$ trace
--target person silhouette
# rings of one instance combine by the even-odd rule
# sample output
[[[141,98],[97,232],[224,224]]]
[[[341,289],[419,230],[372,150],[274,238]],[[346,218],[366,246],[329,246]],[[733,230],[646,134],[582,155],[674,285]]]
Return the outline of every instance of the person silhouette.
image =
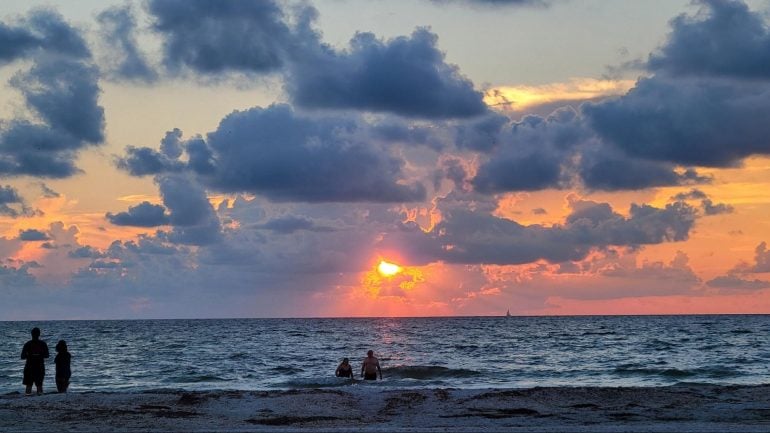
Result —
[[[71,375],[71,370],[70,366],[71,360],[71,355],[68,351],[66,341],[60,339],[55,348],[57,354],[54,360],[56,367],[56,374],[55,379],[58,393],[66,393],[68,388]]]
[[[349,363],[349,358],[344,358],[341,363],[337,368],[335,372],[335,376],[340,377],[353,378],[353,372],[352,367]]]
[[[382,374],[380,366],[379,361],[373,354],[372,350],[367,351],[367,357],[363,361],[361,369],[361,375],[364,380],[377,380],[377,374],[379,371],[379,377],[382,381]]]
[[[43,394],[43,382],[45,374],[45,358],[49,358],[49,352],[48,347],[45,341],[39,339],[41,332],[39,328],[36,327],[31,330],[32,339],[24,344],[20,358],[26,360],[24,369],[23,382],[26,386],[25,395],[31,395],[32,391],[32,385],[36,385],[37,395]]]

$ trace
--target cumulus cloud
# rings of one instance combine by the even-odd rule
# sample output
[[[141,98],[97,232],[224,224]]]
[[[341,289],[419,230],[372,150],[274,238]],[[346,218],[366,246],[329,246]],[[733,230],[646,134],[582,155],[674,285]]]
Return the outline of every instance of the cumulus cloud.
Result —
[[[322,46],[292,63],[285,87],[293,103],[298,106],[308,108],[354,109],[428,118],[468,117],[484,114],[487,110],[482,93],[475,90],[471,81],[460,74],[458,67],[446,63],[444,54],[437,48],[437,36],[425,28],[415,30],[410,37],[399,37],[386,41],[379,40],[372,33],[359,33],[350,41],[350,50],[338,52],[330,47]]]
[[[32,59],[32,68],[15,73],[10,82],[12,87],[20,92],[27,106],[41,122],[37,123],[23,118],[15,118],[5,122],[0,130],[0,175],[12,176],[25,175],[58,178],[70,176],[80,171],[75,165],[78,150],[86,146],[99,144],[103,141],[104,111],[98,104],[98,71],[90,61],[90,53],[79,31],[67,24],[59,14],[47,10],[35,10],[22,19],[22,24],[27,24],[35,44],[22,50],[11,50],[16,58]],[[0,47],[10,43],[0,37]],[[6,30],[11,26],[5,25]]]
[[[158,74],[149,63],[145,56],[140,50],[137,43],[135,34],[136,30],[136,20],[133,9],[130,5],[114,6],[103,11],[96,16],[100,27],[101,42],[105,45],[105,58],[104,63],[108,70],[107,74],[117,80],[125,80],[149,83],[158,80]]]
[[[257,107],[244,111],[235,111],[224,118],[216,130],[204,137],[194,137],[188,140],[181,140],[181,132],[168,132],[161,145],[168,146],[172,142],[184,149],[188,160],[176,159],[180,152],[166,148],[161,152],[148,148],[127,147],[127,156],[118,158],[116,165],[134,175],[154,175],[184,171],[196,173],[201,182],[209,188],[225,192],[245,192],[263,195],[276,201],[333,202],[394,202],[423,200],[426,194],[424,186],[420,183],[403,181],[404,160],[390,155],[385,149],[368,141],[373,127],[356,116],[312,117],[298,114],[288,105],[273,105],[266,108]]]
[[[738,83],[699,79],[685,80],[654,77],[639,80],[635,88],[621,98],[596,104],[583,105],[583,113],[599,135],[632,157],[692,166],[728,167],[736,165],[744,158],[754,154],[770,154],[770,124],[764,120],[770,116],[770,83]]]
[[[388,202],[422,200],[425,196],[425,191],[421,184],[401,184],[403,161],[389,155],[356,136],[360,124],[345,118],[311,118],[298,115],[288,106],[275,105],[264,109],[260,108],[234,112],[223,119],[217,130],[208,135],[208,144],[216,161],[215,172],[205,180],[208,184],[220,190],[231,192],[249,192],[263,195],[278,201],[292,200],[314,202],[333,201],[350,202],[361,201]]]
[[[107,213],[106,217],[112,224],[122,226],[151,227],[166,225],[171,221],[166,213],[165,207],[149,203],[145,201],[136,206],[130,207],[127,212],[122,212],[115,214]]]
[[[173,229],[168,235],[169,240],[176,243],[195,245],[205,245],[221,241],[221,225],[219,219],[204,190],[198,183],[184,176],[172,175],[165,175],[157,179],[164,204],[169,212],[168,219]]]
[[[752,12],[743,1],[721,0],[698,0],[702,8],[696,16],[680,15],[671,21],[672,30],[664,46],[650,56],[646,65],[650,70],[671,75],[692,76],[707,76],[764,79],[770,78],[770,32],[763,16],[758,12]]]
[[[245,2],[237,0],[214,1],[204,0],[152,0],[147,3],[148,11],[153,19],[153,29],[163,37],[164,64],[174,72],[185,68],[204,74],[217,74],[225,72],[266,73],[278,71],[285,63],[289,54],[299,43],[298,37],[289,25],[282,9],[277,2],[270,0],[254,2]]]

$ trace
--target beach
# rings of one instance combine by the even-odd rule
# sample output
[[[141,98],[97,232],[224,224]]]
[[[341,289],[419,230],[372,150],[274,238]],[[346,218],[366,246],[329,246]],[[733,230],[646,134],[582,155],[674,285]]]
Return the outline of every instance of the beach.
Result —
[[[191,431],[196,432],[324,432],[328,431],[399,432],[684,432],[765,432],[770,430],[770,385],[730,386],[685,384],[663,387],[550,387],[520,389],[388,389],[363,384],[343,389],[309,389],[261,391],[193,391],[156,390],[141,392],[90,392],[28,396],[15,392],[0,396],[0,432],[100,431],[139,432]]]

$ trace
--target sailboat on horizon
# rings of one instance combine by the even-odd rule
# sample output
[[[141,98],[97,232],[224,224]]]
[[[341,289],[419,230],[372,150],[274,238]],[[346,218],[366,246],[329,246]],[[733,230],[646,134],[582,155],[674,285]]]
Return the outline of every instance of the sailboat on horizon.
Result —
[[[510,313],[510,312],[509,308],[506,313],[505,317],[512,317]]]

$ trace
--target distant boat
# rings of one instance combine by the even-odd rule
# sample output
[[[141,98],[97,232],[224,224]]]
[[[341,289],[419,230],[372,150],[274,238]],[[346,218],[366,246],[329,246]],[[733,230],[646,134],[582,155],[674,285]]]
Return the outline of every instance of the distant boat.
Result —
[[[507,310],[506,315],[506,317],[511,317],[510,310]]]

